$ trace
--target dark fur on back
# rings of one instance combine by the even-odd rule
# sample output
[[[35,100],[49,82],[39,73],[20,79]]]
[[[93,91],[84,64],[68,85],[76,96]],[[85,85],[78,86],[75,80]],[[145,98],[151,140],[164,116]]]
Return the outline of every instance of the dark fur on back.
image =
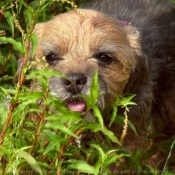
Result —
[[[135,100],[138,105],[133,108],[130,115],[137,118],[141,120],[144,118],[152,118],[155,124],[156,131],[166,134],[168,138],[173,135],[175,130],[175,8],[174,4],[167,0],[99,0],[88,4],[86,7],[99,11],[113,17],[118,20],[123,20],[128,21],[132,25],[137,28],[139,32],[141,37],[141,41],[143,56],[140,61],[138,66],[132,74],[129,82],[125,89],[126,92],[132,92],[137,94]],[[142,119],[142,115],[144,116]]]

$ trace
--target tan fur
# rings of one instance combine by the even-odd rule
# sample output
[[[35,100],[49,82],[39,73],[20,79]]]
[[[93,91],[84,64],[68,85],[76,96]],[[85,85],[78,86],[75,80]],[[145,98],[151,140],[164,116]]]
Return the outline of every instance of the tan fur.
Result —
[[[72,11],[68,13],[59,15],[54,18],[48,22],[36,25],[35,31],[39,39],[39,41],[35,58],[40,58],[45,55],[46,55],[48,51],[56,51],[60,57],[62,57],[65,59],[53,68],[65,74],[71,71],[75,73],[80,72],[84,73],[91,72],[90,74],[94,73],[95,69],[98,69],[100,74],[104,79],[107,83],[109,89],[114,96],[116,94],[121,95],[124,87],[130,75],[131,69],[135,67],[137,63],[134,59],[134,54],[139,54],[139,50],[140,46],[138,41],[140,36],[130,27],[126,27],[125,32],[123,31],[123,27],[112,18],[106,16],[98,12],[90,10],[80,10],[82,13],[76,11]],[[111,51],[116,58],[121,62],[115,65],[113,64],[109,65],[106,69],[104,69],[98,66],[97,61],[93,58],[93,54],[97,51]]]
[[[34,58],[31,60],[39,59],[51,52],[55,53],[59,57],[64,59],[54,66],[48,68],[56,70],[64,74],[77,73],[85,74],[88,79],[86,87],[82,94],[90,94],[89,90],[95,70],[98,70],[98,74],[102,81],[99,80],[100,91],[104,93],[99,99],[98,103],[97,103],[102,111],[110,107],[117,95],[121,96],[130,76],[131,72],[137,65],[138,60],[134,59],[140,55],[140,48],[139,35],[135,28],[131,26],[123,26],[112,17],[108,17],[101,13],[91,10],[85,10],[81,9],[80,13],[77,11],[72,11],[57,16],[48,22],[37,24],[34,31],[38,38],[38,44]],[[50,79],[50,91],[57,97],[63,101],[64,101],[72,97],[71,96],[60,83],[60,77]],[[94,54],[100,52],[109,52],[116,61],[111,63],[111,64],[100,66],[97,59],[94,58]],[[35,68],[40,69],[41,65],[39,63]],[[37,83],[33,83],[32,87],[35,87]],[[130,147],[129,143],[127,147]]]

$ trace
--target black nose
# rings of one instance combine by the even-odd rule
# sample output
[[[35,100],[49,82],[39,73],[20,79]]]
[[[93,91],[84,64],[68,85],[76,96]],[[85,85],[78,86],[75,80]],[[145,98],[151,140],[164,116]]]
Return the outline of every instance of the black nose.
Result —
[[[63,82],[67,91],[74,95],[81,92],[81,91],[85,85],[87,81],[87,77],[83,74],[75,73],[71,73],[73,74],[69,74],[67,75],[69,79],[63,79]]]

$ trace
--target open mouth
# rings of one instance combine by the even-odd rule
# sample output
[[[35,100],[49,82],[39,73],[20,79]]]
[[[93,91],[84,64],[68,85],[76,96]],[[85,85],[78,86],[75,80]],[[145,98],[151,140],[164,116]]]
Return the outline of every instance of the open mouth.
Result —
[[[86,103],[85,103],[84,99],[80,98],[72,98],[70,99],[66,102],[67,106],[68,109],[74,111],[82,112],[85,111],[86,107]]]

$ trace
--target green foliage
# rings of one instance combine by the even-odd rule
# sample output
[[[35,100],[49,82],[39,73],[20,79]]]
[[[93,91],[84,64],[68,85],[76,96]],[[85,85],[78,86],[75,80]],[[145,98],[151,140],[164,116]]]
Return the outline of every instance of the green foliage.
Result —
[[[128,119],[127,114],[131,106],[135,104],[131,101],[134,96],[130,95],[123,98],[116,96],[116,100],[114,104],[109,127],[105,126],[103,117],[96,104],[97,98],[101,95],[98,91],[98,71],[95,72],[89,96],[82,96],[86,101],[87,107],[86,112],[82,114],[68,110],[65,105],[50,93],[48,89],[48,79],[52,76],[67,78],[66,76],[56,71],[44,69],[38,70],[32,70],[27,76],[27,70],[31,68],[28,64],[28,54],[31,48],[32,56],[35,52],[37,41],[37,37],[32,32],[36,23],[46,21],[56,14],[61,13],[72,8],[76,8],[75,1],[78,5],[81,1],[57,0],[35,0],[31,1],[23,0],[8,0],[0,2],[0,90],[0,129],[1,133],[0,138],[0,174],[18,174],[22,173],[27,174],[27,172],[39,174],[78,174],[92,174],[96,175],[103,174],[110,174],[109,170],[109,166],[113,163],[119,164],[122,158],[130,159],[131,165],[125,169],[137,169],[141,172],[143,169],[158,175],[157,171],[148,166],[142,167],[140,160],[142,153],[139,151],[133,154],[119,146],[125,138],[127,125],[137,134],[136,129]],[[123,123],[124,132],[119,140],[109,128],[116,119],[118,123]],[[17,62],[19,55],[23,55],[23,66],[18,83],[14,85],[12,81],[17,68]],[[24,84],[24,80],[31,81],[35,79],[40,82],[40,91],[31,92],[29,88]],[[86,116],[90,110],[93,110],[95,118],[86,121]],[[116,115],[119,107],[124,109],[124,116]],[[90,136],[90,140],[82,141],[84,136]]]
[[[93,110],[97,120],[92,123],[84,120],[85,115],[83,116],[78,112],[69,111],[58,99],[48,92],[48,78],[51,76],[63,76],[63,75],[52,70],[40,69],[42,70],[33,70],[25,79],[37,79],[41,84],[42,89],[41,92],[32,92],[26,87],[21,87],[20,93],[18,94],[17,98],[14,98],[14,94],[8,94],[12,97],[5,102],[11,106],[8,112],[2,115],[3,121],[0,127],[4,134],[4,136],[1,135],[2,142],[0,155],[6,160],[4,169],[2,163],[1,166],[3,173],[7,174],[13,171],[17,174],[21,171],[26,171],[31,169],[41,174],[45,174],[46,171],[54,171],[58,173],[64,172],[68,174],[74,171],[78,174],[78,172],[92,174],[99,174],[102,170],[105,172],[109,172],[109,165],[114,162],[127,155],[125,154],[119,154],[119,150],[112,146],[108,147],[113,142],[120,144],[120,142],[112,132],[105,127],[102,116],[96,104],[97,99],[100,94],[98,92],[98,76],[97,72],[95,73],[92,84],[90,97],[86,97],[87,103],[88,104],[87,111]],[[98,133],[89,141],[81,144],[81,136],[90,130],[93,132]],[[12,112],[12,106],[15,107],[8,125],[4,130],[4,124],[7,120],[6,116]],[[37,101],[42,101],[43,106],[39,108]],[[107,139],[106,140],[102,139],[103,133]],[[38,117],[35,122],[33,117]],[[17,92],[18,87],[16,87]],[[47,110],[48,108],[52,110]]]
[[[67,78],[66,76],[52,70],[43,69],[31,71],[29,75],[25,75],[27,71],[31,67],[27,64],[28,54],[32,44],[32,55],[34,54],[37,43],[37,37],[32,33],[35,23],[41,21],[45,21],[51,18],[54,14],[62,12],[71,8],[76,8],[75,3],[68,1],[46,1],[31,1],[31,4],[24,1],[7,1],[1,4],[1,9],[3,13],[1,17],[1,26],[0,30],[3,30],[3,34],[0,38],[1,50],[0,54],[1,64],[1,92],[0,90],[1,98],[0,112],[1,118],[0,127],[1,131],[0,142],[1,142],[0,151],[1,162],[0,167],[0,174],[18,174],[22,172],[36,172],[39,174],[46,174],[48,171],[59,174],[63,173],[68,174],[78,174],[82,173],[91,174],[98,174],[103,171],[108,173],[110,164],[127,155],[119,153],[119,150],[112,146],[112,141],[120,145],[120,141],[104,124],[103,118],[100,111],[96,105],[97,99],[101,94],[98,93],[98,72],[95,73],[92,85],[90,89],[90,96],[83,96],[87,104],[87,111],[83,115],[77,112],[70,111],[56,98],[48,91],[48,79],[52,76]],[[20,76],[18,84],[14,87],[11,82],[13,76],[16,71],[16,62],[11,60],[17,60],[19,53],[23,56],[23,65],[22,72]],[[40,81],[40,85],[42,90],[30,93],[30,89],[24,85],[24,79],[29,81],[34,79]],[[84,119],[90,110],[93,110],[96,119],[88,122]],[[81,137],[90,133],[93,137],[88,141],[82,143]],[[10,71],[12,66],[15,71]],[[106,137],[106,141],[101,138]],[[52,13],[48,12],[51,8]],[[40,107],[39,102],[43,104]]]

